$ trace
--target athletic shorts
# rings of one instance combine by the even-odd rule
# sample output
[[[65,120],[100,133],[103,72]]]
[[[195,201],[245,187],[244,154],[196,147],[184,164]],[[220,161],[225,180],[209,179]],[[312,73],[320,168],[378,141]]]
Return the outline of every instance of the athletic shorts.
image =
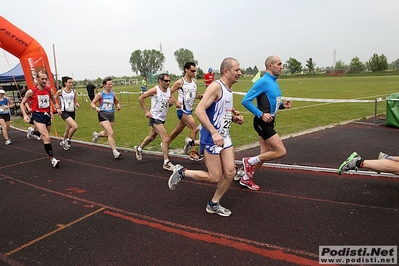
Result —
[[[150,118],[149,119],[149,126],[153,126],[155,124],[163,124],[166,122],[158,119]]]
[[[224,146],[222,147],[215,145],[200,144],[200,154],[203,154],[204,150],[206,150],[211,154],[220,154],[220,152],[224,149],[226,149],[232,147],[233,145],[232,141],[230,136],[226,136],[228,137],[224,137]]]
[[[94,94],[92,95],[88,95],[88,96],[91,102],[94,98],[96,96]]]
[[[6,123],[7,122],[10,121],[10,114],[0,114],[0,119],[4,119]]]
[[[71,117],[74,121],[75,119],[75,112],[71,112],[63,111],[61,115],[61,116],[64,121],[68,118]]]
[[[33,112],[31,118],[31,124],[35,124],[32,122],[34,121],[38,123],[45,124],[46,126],[50,126],[51,124],[51,118],[50,113],[44,112],[46,113],[37,112]]]
[[[274,129],[275,122],[274,118],[271,122],[265,122],[260,118],[254,117],[253,125],[255,130],[258,134],[260,136],[265,140],[269,139],[271,137],[277,133]]]
[[[114,112],[104,112],[100,111],[98,114],[98,118],[99,122],[107,121],[112,122],[114,122],[115,118],[114,116]]]
[[[181,110],[177,110],[177,115],[178,119],[181,119],[183,115],[183,113],[187,115],[192,115],[192,111],[190,111],[184,110],[186,111]]]

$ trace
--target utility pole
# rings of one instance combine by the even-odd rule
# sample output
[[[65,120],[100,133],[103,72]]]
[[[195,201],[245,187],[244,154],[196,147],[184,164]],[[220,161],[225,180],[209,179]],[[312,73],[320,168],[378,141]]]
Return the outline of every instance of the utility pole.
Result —
[[[336,51],[334,48],[333,56],[334,54],[333,61],[333,67],[335,70],[336,64]]]

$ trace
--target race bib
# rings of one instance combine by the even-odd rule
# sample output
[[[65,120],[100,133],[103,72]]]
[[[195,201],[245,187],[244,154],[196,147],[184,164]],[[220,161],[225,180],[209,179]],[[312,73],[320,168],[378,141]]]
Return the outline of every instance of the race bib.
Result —
[[[75,110],[74,105],[74,101],[70,99],[66,99],[68,100],[64,101],[65,111],[70,112],[76,111]]]
[[[167,110],[169,106],[169,98],[161,98],[160,101],[160,109],[163,110]]]
[[[272,114],[275,115],[279,109],[280,105],[282,102],[281,96],[277,97],[276,96],[276,101],[275,112]]]
[[[50,104],[49,95],[39,95],[37,96],[38,102],[38,107],[41,108],[49,108]]]
[[[105,99],[107,100],[103,100],[102,105],[102,110],[108,111],[112,111],[113,109],[113,104],[114,104],[113,100],[109,100]]]
[[[221,128],[219,134],[224,137],[229,136],[229,133],[232,120],[232,113],[230,112],[226,112],[222,120],[222,123]]]

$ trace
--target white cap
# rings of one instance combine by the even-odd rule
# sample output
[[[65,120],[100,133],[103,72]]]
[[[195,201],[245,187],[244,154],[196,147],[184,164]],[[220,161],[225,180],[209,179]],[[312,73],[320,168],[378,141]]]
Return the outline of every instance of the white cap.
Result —
[[[0,89],[0,94],[5,94],[5,91],[2,89]]]

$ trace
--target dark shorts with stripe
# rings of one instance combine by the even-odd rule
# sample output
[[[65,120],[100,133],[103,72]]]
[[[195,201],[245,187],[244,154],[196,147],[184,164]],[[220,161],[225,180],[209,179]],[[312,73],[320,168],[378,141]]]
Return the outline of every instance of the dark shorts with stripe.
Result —
[[[114,122],[115,119],[114,112],[101,112],[101,110],[98,114],[98,118],[99,122],[107,121],[112,122]]]
[[[61,116],[64,121],[68,118],[71,117],[74,121],[75,119],[75,112],[71,112],[63,111],[61,115]]]
[[[0,114],[0,119],[4,119],[6,123],[7,122],[10,121],[10,114]]]
[[[32,122],[35,121],[38,123],[45,124],[46,126],[50,126],[51,124],[51,118],[50,113],[44,112],[46,113],[38,112],[33,112],[31,118],[31,124],[35,124]]]
[[[149,119],[149,126],[153,126],[155,124],[163,124],[166,122],[158,119],[150,118]]]
[[[273,118],[272,122],[265,122],[260,118],[254,117],[253,124],[255,130],[258,134],[260,136],[265,140],[269,139],[269,138],[278,133],[274,130],[275,121]]]

